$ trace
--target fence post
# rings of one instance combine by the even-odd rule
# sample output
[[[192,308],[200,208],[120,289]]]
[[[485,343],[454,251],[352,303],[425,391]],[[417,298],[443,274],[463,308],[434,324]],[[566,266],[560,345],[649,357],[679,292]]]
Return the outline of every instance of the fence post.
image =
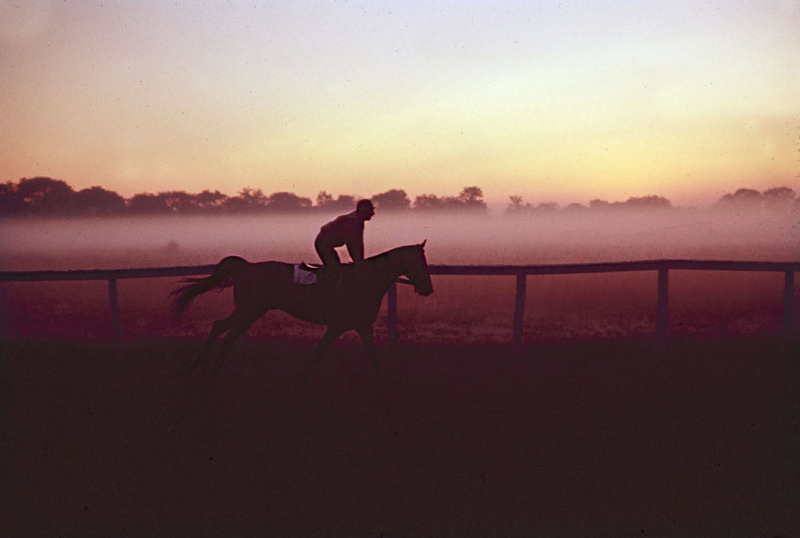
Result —
[[[520,356],[522,352],[524,317],[526,294],[526,274],[518,274],[516,277],[516,284],[515,303],[513,323],[513,329],[512,352],[514,356]]]
[[[121,333],[120,310],[117,286],[117,279],[113,278],[109,278],[109,296],[114,343],[118,355],[121,355]]]
[[[656,347],[659,352],[665,351],[666,347],[666,336],[669,316],[668,311],[668,272],[669,270],[667,266],[658,269],[658,293],[657,316],[656,339]]]
[[[784,335],[787,337],[792,334],[794,326],[794,271],[788,271],[785,273],[784,294],[784,314],[783,327]]]
[[[387,312],[388,316],[387,322],[388,326],[388,336],[390,345],[394,345],[398,342],[397,303],[397,283],[393,282],[389,289],[388,294]]]

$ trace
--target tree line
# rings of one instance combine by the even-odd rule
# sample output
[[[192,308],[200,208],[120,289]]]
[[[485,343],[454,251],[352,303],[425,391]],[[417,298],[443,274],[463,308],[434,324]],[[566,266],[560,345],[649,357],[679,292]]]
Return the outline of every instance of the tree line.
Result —
[[[288,192],[277,192],[267,195],[260,189],[244,188],[235,196],[229,196],[217,190],[204,190],[198,193],[182,191],[167,191],[156,193],[138,193],[127,199],[113,191],[97,186],[75,191],[66,181],[45,177],[34,177],[0,183],[0,216],[91,216],[232,214],[277,213],[300,213],[313,211],[346,212],[353,211],[359,196],[341,194],[336,196],[321,190],[314,200]],[[457,196],[439,196],[428,194],[418,196],[412,201],[403,189],[392,189],[369,197],[380,211],[405,211],[456,210],[485,211],[487,207],[480,186],[465,187]]]
[[[641,197],[631,197],[623,202],[610,202],[598,199],[591,200],[588,205],[572,203],[562,207],[555,203],[540,203],[536,205],[524,202],[522,196],[510,196],[510,201],[506,209],[506,215],[546,214],[558,211],[572,213],[586,211],[601,211],[623,209],[648,210],[669,210],[674,208],[669,200],[662,196],[650,195]],[[776,212],[796,211],[800,213],[800,200],[793,189],[786,187],[775,187],[762,192],[747,188],[741,188],[734,192],[723,195],[714,205],[712,209],[722,211],[751,211],[764,209]]]
[[[45,177],[34,177],[0,183],[0,216],[106,216],[230,214],[328,212],[347,212],[353,210],[359,197],[341,194],[336,196],[321,190],[314,200],[288,192],[277,192],[267,195],[260,189],[244,188],[235,196],[226,195],[218,190],[189,193],[185,191],[144,192],[126,198],[113,191],[97,186],[75,191],[66,181]],[[476,186],[465,187],[455,196],[420,195],[411,200],[405,190],[393,189],[370,196],[378,211],[397,211],[434,212],[463,210],[484,213],[487,209],[482,189]],[[598,199],[590,201],[588,205],[573,203],[562,207],[555,203],[547,202],[536,204],[526,203],[521,195],[510,196],[505,214],[513,216],[625,209],[654,210],[673,210],[671,202],[662,196],[653,195],[629,198],[623,202],[610,202]],[[762,192],[753,189],[743,188],[721,197],[714,208],[739,211],[764,208],[776,211],[800,210],[800,198],[796,198],[795,191],[787,187],[775,187]]]

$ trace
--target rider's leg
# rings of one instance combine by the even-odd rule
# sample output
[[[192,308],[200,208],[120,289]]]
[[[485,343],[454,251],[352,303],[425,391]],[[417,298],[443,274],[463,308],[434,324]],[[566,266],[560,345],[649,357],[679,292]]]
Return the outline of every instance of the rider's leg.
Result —
[[[332,289],[338,284],[341,278],[341,264],[340,259],[334,247],[326,244],[318,239],[315,243],[315,248],[324,266],[321,276],[320,284],[326,289]]]

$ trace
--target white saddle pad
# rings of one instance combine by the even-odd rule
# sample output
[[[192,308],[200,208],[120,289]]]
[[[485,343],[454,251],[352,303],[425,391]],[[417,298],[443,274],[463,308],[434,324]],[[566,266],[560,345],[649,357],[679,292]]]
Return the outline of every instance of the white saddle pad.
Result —
[[[293,282],[296,284],[315,284],[317,280],[316,272],[308,271],[300,269],[300,264],[295,264],[293,267]]]

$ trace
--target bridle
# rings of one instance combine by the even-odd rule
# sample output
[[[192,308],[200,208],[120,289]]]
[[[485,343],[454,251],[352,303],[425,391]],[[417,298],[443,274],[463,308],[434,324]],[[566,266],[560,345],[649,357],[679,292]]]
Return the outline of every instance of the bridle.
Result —
[[[395,281],[395,282],[403,284],[410,285],[414,286],[416,292],[416,286],[409,278],[401,277],[397,277]],[[424,246],[424,241],[422,245]]]

